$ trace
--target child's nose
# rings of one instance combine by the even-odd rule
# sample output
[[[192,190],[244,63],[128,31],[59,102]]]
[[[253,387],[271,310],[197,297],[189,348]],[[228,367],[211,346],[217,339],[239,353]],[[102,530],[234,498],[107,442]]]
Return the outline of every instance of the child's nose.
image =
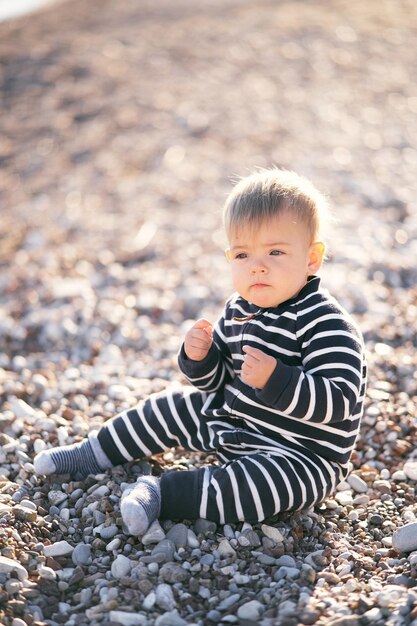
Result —
[[[254,260],[254,261],[251,267],[251,273],[253,274],[262,273],[262,274],[267,272],[267,268],[265,264],[260,260]]]

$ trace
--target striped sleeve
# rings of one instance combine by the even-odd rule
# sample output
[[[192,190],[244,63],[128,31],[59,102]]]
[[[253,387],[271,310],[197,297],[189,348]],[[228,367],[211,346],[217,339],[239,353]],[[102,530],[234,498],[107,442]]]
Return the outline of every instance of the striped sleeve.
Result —
[[[279,361],[271,377],[263,389],[257,392],[258,397],[266,404],[293,418],[318,423],[336,423],[350,418],[360,398],[362,383],[362,375],[364,360],[362,339],[359,333],[344,312],[330,303],[322,303],[297,313],[297,336],[301,350],[302,367],[290,366]]]
[[[178,358],[179,368],[188,381],[191,384],[202,391],[211,393],[220,390],[234,377],[232,360],[224,332],[225,321],[223,315],[217,322],[213,330],[213,343],[205,359],[198,361],[194,361],[188,358],[185,352],[183,343]]]

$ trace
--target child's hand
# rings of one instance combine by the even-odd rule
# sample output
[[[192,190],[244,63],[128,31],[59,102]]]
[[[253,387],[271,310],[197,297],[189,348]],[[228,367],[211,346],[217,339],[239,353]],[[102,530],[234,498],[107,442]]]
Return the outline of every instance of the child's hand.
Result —
[[[212,335],[212,324],[205,319],[199,319],[185,335],[184,346],[185,353],[189,359],[196,361],[201,361],[206,357],[213,342]]]
[[[241,379],[247,384],[253,387],[261,389],[264,387],[275,369],[277,362],[275,358],[266,354],[259,349],[248,346],[244,346],[242,350],[246,353],[241,370]]]

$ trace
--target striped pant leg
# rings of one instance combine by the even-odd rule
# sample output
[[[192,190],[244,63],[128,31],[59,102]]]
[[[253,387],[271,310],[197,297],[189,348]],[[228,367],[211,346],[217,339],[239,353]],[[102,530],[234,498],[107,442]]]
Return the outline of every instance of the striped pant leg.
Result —
[[[124,411],[104,423],[96,435],[103,450],[113,465],[117,465],[158,453],[177,446],[190,450],[209,451],[213,450],[213,434],[208,427],[207,418],[201,416],[201,410],[207,396],[199,391],[189,387],[179,389],[169,389],[157,394],[152,395],[135,407]]]
[[[339,472],[337,467],[320,458],[310,454],[306,455],[287,449],[278,453],[255,453],[230,461],[219,467],[208,467],[188,472],[179,472],[163,475],[161,482],[162,506],[161,516],[173,519],[184,518],[194,519],[200,517],[212,520],[218,523],[232,523],[240,521],[257,522],[282,512],[307,508],[324,499],[335,487],[339,479]],[[185,502],[180,496],[181,492],[189,494]]]

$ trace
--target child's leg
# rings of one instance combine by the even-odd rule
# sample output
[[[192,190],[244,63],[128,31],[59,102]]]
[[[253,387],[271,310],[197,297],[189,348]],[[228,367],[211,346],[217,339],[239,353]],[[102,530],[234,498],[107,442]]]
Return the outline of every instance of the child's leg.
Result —
[[[283,448],[280,452],[254,454],[231,461],[222,466],[211,466],[192,471],[181,471],[162,474],[157,495],[152,495],[149,486],[145,485],[142,478],[129,490],[126,499],[122,498],[122,516],[132,534],[142,535],[157,516],[170,519],[195,519],[200,517],[212,520],[222,524],[241,521],[256,522],[261,521],[280,512],[305,508],[323,500],[335,487],[340,478],[340,469],[314,455],[297,452]],[[150,509],[149,501],[153,501],[153,514],[145,516],[141,513],[143,505]]]
[[[154,394],[134,408],[123,412],[106,422],[97,433],[90,433],[88,438],[79,443],[43,451],[36,456],[34,463],[36,473],[48,475],[53,474],[95,474],[114,466],[157,453],[176,446],[191,450],[209,451],[213,449],[212,434],[208,427],[207,418],[201,416],[201,409],[207,395],[187,387],[181,390],[168,390],[159,394]]]

